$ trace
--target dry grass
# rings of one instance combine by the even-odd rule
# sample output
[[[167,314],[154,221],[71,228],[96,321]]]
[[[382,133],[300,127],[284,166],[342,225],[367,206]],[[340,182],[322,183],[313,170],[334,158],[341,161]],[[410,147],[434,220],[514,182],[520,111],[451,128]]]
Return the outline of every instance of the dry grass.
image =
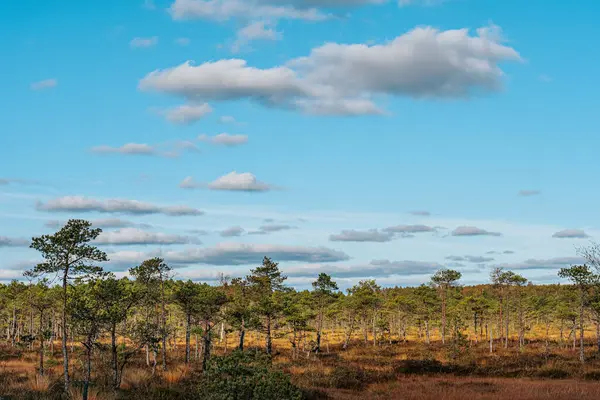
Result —
[[[362,392],[346,390],[326,389],[325,391],[332,400],[341,399],[400,400],[424,400],[428,399],[445,400],[462,400],[466,399],[497,400],[502,399],[535,400],[549,399],[556,400],[590,400],[600,398],[600,386],[596,383],[568,380],[554,381],[522,379],[490,378],[465,378],[457,377],[449,378],[404,376],[393,382],[374,384],[369,386]]]
[[[177,383],[181,381],[188,376],[190,372],[190,368],[184,365],[181,365],[161,373],[162,378],[168,385],[172,385]]]
[[[531,399],[600,399],[600,377],[600,359],[591,341],[586,349],[587,364],[582,367],[578,360],[578,351],[553,344],[549,357],[543,355],[544,342],[530,341],[521,353],[514,342],[506,350],[498,343],[494,353],[490,355],[488,343],[471,344],[468,350],[452,361],[447,348],[437,341],[428,346],[410,338],[408,343],[384,344],[380,346],[366,345],[357,337],[346,352],[341,349],[341,335],[330,334],[329,353],[325,352],[317,356],[301,352],[297,359],[292,359],[289,343],[279,337],[275,343],[275,362],[292,376],[292,380],[301,387],[332,399],[416,399]],[[90,388],[90,400],[156,399],[177,398],[176,393],[185,392],[186,385],[194,385],[200,368],[198,360],[188,367],[183,364],[184,348],[182,344],[169,354],[169,371],[162,372],[159,365],[154,376],[145,364],[144,355],[141,351],[126,369],[122,381],[122,390],[116,398],[109,386],[110,371],[106,357],[98,352],[94,358],[95,385]],[[33,352],[19,351],[0,345],[0,397],[7,394],[12,399],[56,399],[60,396],[62,367],[59,348],[48,358],[47,375],[43,378],[36,375],[37,355]],[[80,349],[76,347],[71,359],[73,363],[72,376],[74,382],[81,380]],[[263,347],[263,337],[253,333],[247,343],[248,347]],[[74,385],[72,395],[74,399],[81,399],[81,386]],[[216,343],[214,354],[220,354],[225,350]]]

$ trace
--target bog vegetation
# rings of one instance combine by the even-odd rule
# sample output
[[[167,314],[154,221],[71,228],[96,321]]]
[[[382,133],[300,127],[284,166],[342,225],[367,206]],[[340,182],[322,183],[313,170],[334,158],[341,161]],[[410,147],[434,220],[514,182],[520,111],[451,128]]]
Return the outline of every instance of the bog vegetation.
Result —
[[[162,258],[149,259],[129,269],[129,278],[118,279],[101,268],[108,256],[90,243],[101,233],[85,220],[71,220],[56,233],[32,239],[31,247],[39,251],[45,261],[26,273],[26,281],[0,285],[0,325],[5,339],[0,346],[0,398],[29,399],[128,399],[143,396],[147,399],[257,399],[394,398],[413,399],[436,398],[535,398],[551,391],[555,399],[600,397],[599,386],[585,380],[600,380],[600,288],[597,272],[600,262],[600,247],[593,245],[580,251],[588,264],[562,269],[559,275],[572,281],[570,285],[533,285],[519,274],[498,268],[492,271],[489,285],[460,286],[461,272],[442,268],[420,287],[381,288],[374,280],[364,280],[342,293],[332,277],[323,273],[315,277],[311,290],[298,291],[286,286],[286,279],[276,262],[267,257],[245,277],[221,277],[219,286],[173,279],[172,270]]]

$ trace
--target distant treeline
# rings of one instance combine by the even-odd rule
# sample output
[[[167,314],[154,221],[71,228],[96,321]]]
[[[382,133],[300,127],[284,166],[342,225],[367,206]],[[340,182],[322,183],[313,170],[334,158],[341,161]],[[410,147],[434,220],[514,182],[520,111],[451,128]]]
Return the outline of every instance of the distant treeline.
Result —
[[[45,261],[26,273],[31,283],[15,282],[0,286],[0,326],[8,344],[39,351],[39,374],[43,376],[45,347],[53,347],[58,339],[62,344],[65,391],[69,390],[69,347],[78,342],[83,345],[85,369],[84,394],[91,379],[93,351],[106,351],[110,353],[113,387],[119,388],[124,371],[132,356],[145,351],[147,365],[154,373],[158,363],[163,370],[169,370],[170,354],[177,340],[185,339],[185,363],[201,362],[204,370],[210,358],[214,340],[222,341],[234,337],[235,347],[243,352],[247,332],[258,332],[264,340],[264,352],[272,354],[274,338],[287,338],[295,359],[302,351],[308,354],[328,351],[334,333],[342,337],[340,345],[343,350],[360,342],[374,346],[416,339],[428,344],[435,339],[446,345],[486,341],[492,351],[499,346],[524,348],[532,337],[544,340],[546,353],[554,346],[579,346],[581,363],[585,361],[583,349],[585,333],[596,335],[600,352],[600,287],[595,269],[600,265],[599,246],[593,245],[580,251],[589,264],[562,269],[558,275],[571,280],[572,285],[533,285],[517,273],[499,268],[493,270],[488,285],[460,286],[461,272],[443,269],[435,273],[427,284],[409,288],[382,288],[373,280],[363,280],[343,293],[332,278],[324,272],[315,277],[311,290],[298,291],[285,285],[285,279],[277,263],[267,257],[248,276],[235,278],[222,277],[218,286],[173,279],[171,268],[160,258],[149,259],[129,270],[130,278],[119,279],[102,269],[101,263],[108,260],[106,254],[90,243],[102,232],[83,220],[71,220],[55,234],[33,238],[31,247],[39,251]]]

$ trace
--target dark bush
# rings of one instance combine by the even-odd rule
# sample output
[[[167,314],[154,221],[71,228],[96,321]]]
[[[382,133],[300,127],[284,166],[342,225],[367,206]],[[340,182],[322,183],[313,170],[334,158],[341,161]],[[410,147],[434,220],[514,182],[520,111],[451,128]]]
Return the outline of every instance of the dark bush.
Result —
[[[422,360],[405,360],[400,362],[395,366],[394,370],[396,373],[411,374],[426,374],[447,373],[451,372],[448,367],[443,365],[442,363],[437,360],[433,359],[424,359]]]
[[[545,368],[538,370],[535,374],[537,377],[555,379],[562,379],[567,378],[571,375],[570,374],[569,372],[559,368]]]
[[[226,356],[213,358],[210,362],[200,384],[200,398],[208,400],[302,400],[301,390],[292,384],[288,375],[272,366],[270,357],[260,352],[254,351],[242,352],[236,351]]]
[[[591,371],[584,374],[584,379],[589,380],[600,380],[600,371]]]
[[[360,368],[356,367],[336,366],[330,374],[329,377],[330,385],[335,388],[342,389],[350,389],[359,390],[363,387],[367,380],[366,372]]]

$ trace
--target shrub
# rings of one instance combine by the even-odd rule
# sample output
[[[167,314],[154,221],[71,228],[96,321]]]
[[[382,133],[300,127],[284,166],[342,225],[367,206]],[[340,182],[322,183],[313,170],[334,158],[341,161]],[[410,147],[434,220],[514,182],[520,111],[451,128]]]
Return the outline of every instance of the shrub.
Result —
[[[200,391],[201,398],[209,400],[302,400],[302,394],[300,390],[292,384],[288,375],[272,366],[270,357],[262,353],[255,351],[244,352],[237,351],[222,357],[214,357],[209,364],[201,382]]]
[[[568,371],[558,368],[543,368],[539,370],[534,374],[538,377],[544,378],[557,379],[562,379],[566,378],[570,376],[570,374]]]
[[[600,380],[600,371],[591,371],[584,374],[584,379],[589,380]]]
[[[345,366],[336,366],[330,374],[329,377],[330,385],[335,388],[342,389],[350,389],[361,390],[366,381],[366,374],[362,369],[357,367],[353,368]]]
[[[400,362],[394,369],[395,373],[412,374],[425,374],[446,373],[451,372],[442,363],[435,359],[424,359],[422,360],[405,360]]]

